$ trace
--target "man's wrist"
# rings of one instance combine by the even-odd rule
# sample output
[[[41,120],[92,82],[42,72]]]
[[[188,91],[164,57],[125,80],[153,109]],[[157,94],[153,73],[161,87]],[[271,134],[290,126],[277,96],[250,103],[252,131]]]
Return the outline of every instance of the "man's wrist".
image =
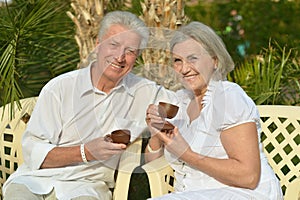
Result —
[[[88,162],[85,151],[84,146],[84,144],[81,144],[80,147],[80,151],[82,160],[84,163],[88,163]]]

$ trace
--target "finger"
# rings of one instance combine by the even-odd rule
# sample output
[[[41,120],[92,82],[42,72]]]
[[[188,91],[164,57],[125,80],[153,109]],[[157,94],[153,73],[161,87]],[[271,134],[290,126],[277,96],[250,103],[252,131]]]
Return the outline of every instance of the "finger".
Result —
[[[151,104],[150,105],[147,110],[147,114],[151,116],[159,116],[158,107],[157,105]]]
[[[154,108],[153,109],[154,105],[153,104],[149,104],[149,105],[146,111],[146,115],[147,115],[151,113],[152,113]]]
[[[156,127],[149,125],[149,129],[151,133],[152,137],[153,136],[160,132],[160,129],[157,129]]]
[[[118,151],[126,149],[127,146],[125,144],[119,143],[108,143],[110,144],[109,149],[110,150]]]
[[[165,132],[163,132],[159,131],[157,134],[158,138],[165,144],[169,144],[171,140]]]
[[[179,131],[177,126],[175,126],[172,132],[173,135],[176,136],[179,134]]]

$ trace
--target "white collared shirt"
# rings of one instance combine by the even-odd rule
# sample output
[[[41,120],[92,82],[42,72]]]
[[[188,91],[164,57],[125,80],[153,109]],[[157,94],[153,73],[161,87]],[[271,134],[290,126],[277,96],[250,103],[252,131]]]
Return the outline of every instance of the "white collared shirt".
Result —
[[[60,168],[44,169],[39,169],[48,152],[57,146],[72,146],[87,142],[95,138],[109,134],[112,130],[120,128],[127,128],[131,130],[131,141],[135,140],[142,132],[146,127],[145,118],[146,110],[149,104],[156,103],[161,100],[165,101],[169,101],[174,98],[174,93],[166,90],[153,82],[134,75],[130,73],[124,77],[120,84],[116,87],[108,94],[95,89],[92,84],[90,72],[91,64],[88,67],[63,74],[49,81],[42,90],[39,97],[26,130],[24,134],[22,143],[23,147],[24,164],[19,167],[16,172],[11,175],[3,187],[4,192],[7,185],[13,182],[24,184],[33,192],[39,194],[48,194],[54,187],[58,199],[67,200],[77,196],[86,195],[101,196],[103,192],[103,187],[114,187],[114,181],[113,176],[118,158],[112,159],[106,164],[97,161],[86,164],[80,163],[77,165]]]

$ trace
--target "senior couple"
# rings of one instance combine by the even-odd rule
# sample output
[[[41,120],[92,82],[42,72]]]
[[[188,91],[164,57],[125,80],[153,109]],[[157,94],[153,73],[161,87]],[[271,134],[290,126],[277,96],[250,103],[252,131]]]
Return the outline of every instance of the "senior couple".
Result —
[[[47,83],[41,91],[22,141],[24,163],[9,178],[3,186],[4,200],[38,199],[80,200],[95,199],[108,200],[112,198],[110,188],[114,186],[114,171],[120,154],[126,149],[126,145],[108,142],[104,137],[114,129],[125,128],[132,130],[132,141],[139,137],[143,129],[148,128],[152,134],[146,149],[145,158],[147,162],[157,158],[164,154],[175,172],[175,192],[158,198],[161,199],[196,199],[235,199],[239,200],[262,199],[278,200],[282,198],[281,188],[274,173],[268,164],[260,142],[260,128],[259,114],[254,103],[237,84],[226,81],[227,74],[234,68],[234,64],[222,41],[211,28],[199,22],[192,22],[176,31],[171,39],[172,66],[185,88],[175,92],[165,89],[151,81],[134,75],[131,71],[142,49],[146,48],[149,33],[146,26],[137,16],[125,11],[114,11],[107,14],[102,20],[95,49],[92,53],[97,56],[87,67],[58,76]],[[156,128],[152,123],[165,123],[164,119],[160,117],[157,105],[160,100],[179,105],[179,111],[171,123],[176,127],[168,134]]]

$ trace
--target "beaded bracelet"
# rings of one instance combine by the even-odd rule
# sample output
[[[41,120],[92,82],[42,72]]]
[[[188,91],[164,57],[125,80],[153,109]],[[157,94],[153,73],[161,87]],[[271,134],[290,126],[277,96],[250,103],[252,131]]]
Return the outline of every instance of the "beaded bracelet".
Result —
[[[88,163],[87,158],[86,160],[86,156],[84,148],[84,144],[81,144],[80,147],[81,156],[84,163]]]

